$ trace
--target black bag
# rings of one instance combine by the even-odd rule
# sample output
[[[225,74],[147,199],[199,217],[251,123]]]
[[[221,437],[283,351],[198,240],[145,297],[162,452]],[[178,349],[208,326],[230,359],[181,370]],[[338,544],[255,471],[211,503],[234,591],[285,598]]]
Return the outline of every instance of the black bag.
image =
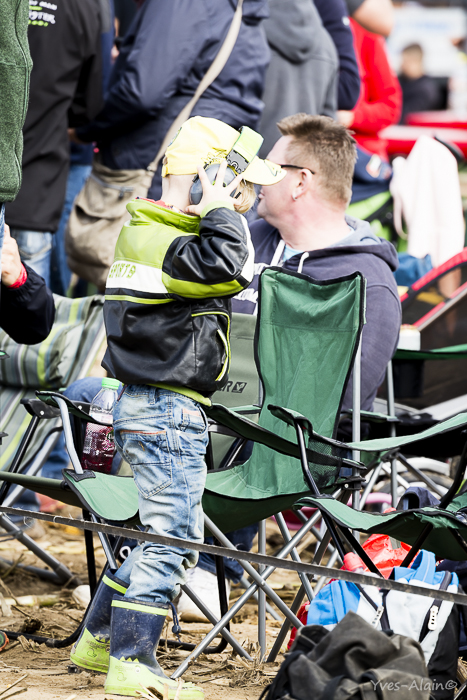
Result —
[[[416,641],[402,635],[386,634],[377,630],[355,613],[349,612],[331,632],[318,624],[300,628],[293,645],[274,680],[261,696],[265,700],[346,700],[351,697],[357,700],[429,700],[432,688],[421,647]]]

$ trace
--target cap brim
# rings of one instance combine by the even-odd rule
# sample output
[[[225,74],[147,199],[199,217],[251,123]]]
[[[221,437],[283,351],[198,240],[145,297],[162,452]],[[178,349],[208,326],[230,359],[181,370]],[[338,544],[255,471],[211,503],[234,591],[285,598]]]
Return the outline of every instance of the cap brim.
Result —
[[[260,185],[271,185],[281,181],[285,177],[286,173],[280,166],[270,161],[261,159],[256,156],[249,166],[246,169],[243,174],[243,180]]]

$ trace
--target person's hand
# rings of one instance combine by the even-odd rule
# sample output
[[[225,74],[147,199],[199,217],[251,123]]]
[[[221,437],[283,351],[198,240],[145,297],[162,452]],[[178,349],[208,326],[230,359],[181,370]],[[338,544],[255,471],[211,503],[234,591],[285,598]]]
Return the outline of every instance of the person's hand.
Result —
[[[190,205],[184,210],[188,213],[200,216],[205,207],[214,202],[224,202],[234,204],[234,200],[230,196],[238,187],[242,179],[242,174],[238,175],[230,184],[224,187],[223,182],[227,167],[227,162],[223,161],[220,165],[215,182],[211,184],[204,168],[200,164],[197,168],[203,191],[203,195],[201,201],[196,205]]]
[[[8,225],[5,224],[3,246],[1,256],[1,282],[6,286],[12,286],[20,276],[22,271],[22,265],[16,240],[10,236],[10,231]]]
[[[83,141],[79,139],[76,133],[76,129],[74,128],[68,128],[68,135],[69,141],[79,145],[88,145]]]
[[[348,128],[352,126],[354,119],[354,114],[352,111],[344,110],[339,110],[337,113],[337,121],[341,124]]]

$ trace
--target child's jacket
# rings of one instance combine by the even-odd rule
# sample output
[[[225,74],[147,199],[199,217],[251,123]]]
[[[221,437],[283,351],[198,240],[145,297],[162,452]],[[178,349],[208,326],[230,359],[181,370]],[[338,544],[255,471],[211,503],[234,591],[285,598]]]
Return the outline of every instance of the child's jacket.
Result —
[[[208,396],[226,383],[230,360],[230,336],[231,297],[249,285],[253,277],[254,253],[246,219],[223,202],[206,208],[201,219],[171,210],[144,199],[134,199],[126,206],[132,217],[122,229],[116,246],[115,259],[108,275],[104,310],[108,347],[102,364],[111,375],[126,384],[149,384],[177,390],[198,400]]]

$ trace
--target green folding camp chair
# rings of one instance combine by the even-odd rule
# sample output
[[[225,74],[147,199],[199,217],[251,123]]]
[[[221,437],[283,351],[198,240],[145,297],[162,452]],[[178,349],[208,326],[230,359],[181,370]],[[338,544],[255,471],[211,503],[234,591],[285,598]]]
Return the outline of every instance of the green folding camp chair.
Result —
[[[364,317],[365,281],[359,273],[333,281],[315,282],[306,276],[271,267],[262,274],[255,348],[257,365],[264,389],[265,398],[263,408],[252,406],[243,409],[243,413],[259,412],[258,425],[241,414],[218,405],[207,410],[211,420],[224,425],[235,436],[255,441],[251,458],[240,467],[233,462],[208,473],[204,504],[207,530],[223,544],[232,547],[223,533],[275,514],[280,525],[282,509],[291,507],[299,497],[310,491],[304,479],[299,459],[300,449],[295,442],[293,429],[273,416],[266,407],[271,400],[292,408],[300,408],[312,415],[316,426],[325,437],[315,444],[310,442],[305,453],[321,490],[328,493],[354,485],[360,487],[359,464],[350,459],[347,447],[334,439],[342,400],[358,348]],[[72,460],[74,471],[64,471],[65,501],[75,495],[80,504],[96,518],[109,522],[130,523],[136,515],[136,488],[132,480],[98,474],[82,473],[76,453]],[[260,573],[246,562],[244,567],[254,582],[222,619],[217,622],[208,610],[198,605],[214,624],[213,629],[172,676],[181,676],[190,661],[197,657],[220,632],[236,648],[227,628],[229,621],[259,587],[293,624],[301,623],[266,582],[273,569]],[[296,545],[318,519],[312,517],[293,538],[284,530],[285,545],[277,556],[284,558],[290,553],[296,559]],[[46,494],[63,487],[57,482],[35,478],[29,481],[30,488]],[[63,397],[42,392],[39,396],[60,406],[64,427],[68,403]],[[28,477],[5,473],[4,480],[25,485]],[[65,426],[65,439],[71,456],[75,448]],[[319,561],[325,547],[321,547],[315,558]],[[302,585],[309,587],[309,581],[302,577]],[[352,474],[343,476],[343,468]]]
[[[53,327],[47,339],[41,343],[33,346],[18,345],[0,330],[0,351],[7,358],[0,363],[0,431],[3,435],[2,448],[0,452],[0,471],[19,472],[32,477],[39,472],[53,448],[61,430],[60,418],[51,415],[43,403],[35,399],[35,390],[48,388],[59,389],[87,375],[105,338],[102,309],[104,297],[98,296],[74,299],[54,296],[56,313]],[[44,550],[6,516],[0,516],[0,526],[20,541],[51,569],[30,568],[34,573],[59,583],[64,583],[72,577],[71,571]],[[24,488],[18,485],[10,491],[10,484],[4,483],[0,491],[0,503],[8,507],[16,502]]]

